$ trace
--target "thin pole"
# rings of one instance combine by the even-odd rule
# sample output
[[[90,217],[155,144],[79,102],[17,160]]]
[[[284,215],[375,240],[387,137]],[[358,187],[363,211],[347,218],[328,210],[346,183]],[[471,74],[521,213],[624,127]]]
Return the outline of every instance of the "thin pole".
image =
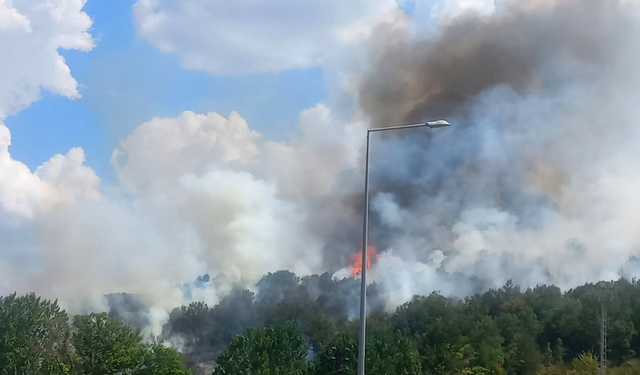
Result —
[[[600,300],[600,363],[600,375],[605,375],[607,367],[607,314],[604,308],[604,302]]]
[[[365,375],[365,345],[366,323],[366,282],[367,260],[368,236],[368,219],[369,197],[369,157],[370,135],[370,131],[367,131],[365,166],[365,181],[364,204],[363,244],[362,253],[361,282],[360,316],[359,346],[358,359],[358,375]]]

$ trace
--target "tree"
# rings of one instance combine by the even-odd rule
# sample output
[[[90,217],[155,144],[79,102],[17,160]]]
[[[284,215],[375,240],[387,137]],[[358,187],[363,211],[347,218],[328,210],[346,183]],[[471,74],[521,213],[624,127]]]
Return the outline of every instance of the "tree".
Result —
[[[552,353],[553,360],[553,364],[560,364],[564,363],[564,348],[563,341],[559,338],[558,338],[555,346],[553,349],[553,355]]]
[[[186,370],[181,355],[175,349],[166,347],[160,344],[152,344],[145,360],[144,372],[143,370],[140,375],[189,375],[190,371]]]
[[[306,366],[306,357],[308,349],[297,326],[293,323],[259,328],[248,328],[243,335],[235,337],[227,349],[218,357],[217,362],[216,374],[231,375],[256,375],[303,374]]]
[[[415,340],[422,362],[422,368],[429,373],[438,374],[443,374],[462,369],[467,367],[472,355],[467,339],[463,333],[468,327],[468,321],[457,301],[443,296],[437,293],[433,293],[427,297],[416,297],[410,302],[406,303],[398,308],[391,321],[395,328],[408,334]]]
[[[470,368],[479,371],[482,369],[483,373],[499,375],[503,373],[504,354],[502,344],[504,340],[500,333],[495,320],[488,316],[484,316],[478,321],[474,323],[468,335],[468,339],[473,351],[473,357],[469,363]]]
[[[547,374],[549,373],[549,368],[553,363],[553,353],[549,342],[546,346],[542,354],[542,364],[545,366]]]
[[[33,374],[54,375],[71,374],[75,363],[70,340],[71,334],[67,315],[58,305],[56,301],[43,300],[33,294],[17,297],[15,293],[6,297],[0,297],[0,375],[28,375]]]
[[[505,368],[508,374],[521,375],[534,375],[540,365],[540,353],[533,337],[521,335],[507,348],[507,357],[505,361]]]
[[[373,375],[384,375],[388,374],[401,375],[417,375],[421,374],[422,367],[416,343],[412,340],[402,335],[400,331],[394,330],[390,328],[383,328],[379,330],[372,328],[368,334],[366,347],[367,355],[367,360],[366,365],[367,373]]]
[[[597,375],[599,371],[599,367],[598,360],[592,353],[588,352],[581,354],[576,358],[572,361],[572,370],[567,374],[572,375]]]
[[[342,333],[335,336],[332,340],[322,347],[317,359],[311,365],[312,369],[309,373],[313,374],[325,374],[346,375],[357,374],[358,347],[355,333]]]
[[[99,314],[92,314],[75,316],[73,325],[76,331],[73,337],[73,342],[80,361],[83,374],[88,375],[121,374],[135,374],[144,369],[149,355],[149,348],[142,343],[142,337],[139,329],[135,330],[124,324],[123,320],[111,318],[105,313]]]
[[[421,374],[421,368],[420,357],[415,342],[391,327],[379,326],[372,326],[367,332],[366,355],[366,373],[372,375],[384,375],[388,374],[401,375],[416,375]],[[358,365],[358,343],[356,332],[349,332],[337,335],[326,345],[322,347],[318,357],[312,364],[311,374],[324,375],[324,374],[349,375],[356,374]]]
[[[541,331],[541,326],[535,314],[522,298],[516,297],[503,303],[500,314],[496,318],[497,323],[505,340],[505,368],[508,374],[521,375],[535,374],[540,364],[541,355],[536,340]]]

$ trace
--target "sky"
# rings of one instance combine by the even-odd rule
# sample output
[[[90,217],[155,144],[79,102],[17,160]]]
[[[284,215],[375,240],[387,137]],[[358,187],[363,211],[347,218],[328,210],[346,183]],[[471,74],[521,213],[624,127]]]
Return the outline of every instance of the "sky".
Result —
[[[63,153],[73,147],[82,147],[86,154],[86,164],[94,169],[106,181],[113,182],[114,176],[109,161],[111,153],[121,139],[128,135],[136,126],[155,117],[175,117],[185,110],[192,110],[198,113],[216,111],[226,116],[233,111],[238,111],[251,123],[253,128],[274,139],[285,139],[296,124],[299,112],[327,99],[327,93],[321,67],[311,67],[264,73],[251,73],[231,76],[184,69],[176,56],[159,52],[154,46],[136,34],[133,18],[133,1],[124,0],[114,2],[88,1],[82,10],[94,21],[90,31],[97,45],[90,51],[60,50],[79,85],[80,99],[72,100],[44,91],[40,100],[5,121],[12,133],[11,154],[34,170],[54,154]]]
[[[204,113],[215,111],[226,116],[233,111],[241,113],[254,129],[273,140],[286,140],[294,133],[300,111],[328,100],[330,89],[325,75],[330,62],[307,62],[298,68],[293,65],[285,65],[264,71],[260,67],[239,72],[227,71],[206,71],[207,67],[185,68],[176,54],[164,53],[144,36],[134,20],[133,7],[136,1],[125,0],[114,2],[88,1],[81,10],[92,19],[90,32],[95,44],[90,52],[60,48],[59,52],[78,83],[78,92],[82,97],[74,100],[42,90],[39,100],[4,120],[12,135],[11,154],[28,166],[32,171],[55,154],[62,153],[73,147],[81,147],[85,150],[86,164],[95,170],[105,182],[113,183],[116,179],[109,161],[113,148],[138,125],[155,117],[174,117],[186,110]],[[433,15],[455,9],[456,14],[466,9],[485,11],[493,6],[489,0],[462,1],[407,0],[397,2],[397,9],[420,20],[411,25],[417,30],[433,30]],[[259,21],[249,26],[258,31],[262,26]],[[261,60],[261,55],[243,57]],[[248,20],[240,19],[238,27]],[[291,4],[282,2],[284,8]],[[230,12],[241,9],[228,8]]]

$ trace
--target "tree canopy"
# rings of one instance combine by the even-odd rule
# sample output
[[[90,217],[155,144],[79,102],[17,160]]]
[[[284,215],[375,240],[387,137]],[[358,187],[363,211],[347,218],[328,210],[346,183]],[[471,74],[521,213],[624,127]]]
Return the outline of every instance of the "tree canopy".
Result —
[[[235,290],[214,307],[198,301],[173,311],[163,333],[156,342],[145,342],[138,327],[129,326],[144,319],[121,320],[112,314],[98,313],[70,317],[56,303],[33,295],[0,297],[0,375],[109,375],[211,375],[215,368],[215,374],[240,375],[298,374],[302,375],[355,374],[357,370],[358,326],[352,303],[354,280],[340,281],[320,276],[299,279],[289,272],[266,275],[255,294],[245,290]],[[640,322],[640,284],[635,281],[620,280],[612,283],[587,284],[565,292],[554,286],[540,286],[524,290],[511,283],[461,300],[447,297],[435,292],[427,296],[419,296],[389,312],[374,303],[367,321],[366,372],[372,375],[586,375],[598,373],[601,307],[605,306],[608,316],[608,338],[607,363],[609,375],[640,374],[640,338],[636,328]],[[183,354],[162,344],[162,340],[179,338],[183,339]]]
[[[180,354],[173,349],[159,344],[148,344],[143,342],[140,330],[129,327],[122,320],[109,317],[106,313],[74,316],[72,325],[66,313],[55,301],[44,300],[32,294],[21,296],[13,294],[7,297],[0,297],[0,375],[112,375],[187,375],[192,373],[184,368]]]

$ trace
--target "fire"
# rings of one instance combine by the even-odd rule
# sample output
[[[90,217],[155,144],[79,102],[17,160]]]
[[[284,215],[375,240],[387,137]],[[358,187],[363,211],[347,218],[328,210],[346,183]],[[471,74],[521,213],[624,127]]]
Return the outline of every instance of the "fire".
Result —
[[[355,277],[362,272],[362,255],[361,251],[351,254],[348,265],[351,267],[351,277]],[[380,256],[375,247],[371,245],[367,247],[367,264],[366,266],[368,270],[371,267],[372,261],[379,261]]]

